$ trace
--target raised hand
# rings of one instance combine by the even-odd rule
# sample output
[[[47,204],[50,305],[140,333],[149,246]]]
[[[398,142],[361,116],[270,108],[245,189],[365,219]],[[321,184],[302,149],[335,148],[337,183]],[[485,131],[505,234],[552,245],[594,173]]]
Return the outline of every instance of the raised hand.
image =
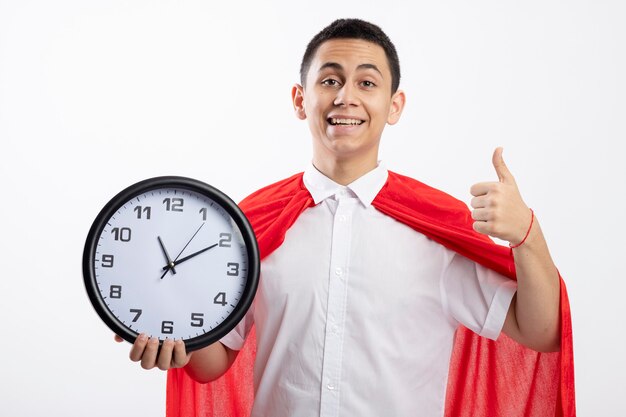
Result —
[[[532,213],[523,200],[513,176],[507,167],[502,157],[503,148],[499,147],[493,152],[492,162],[499,180],[495,182],[485,182],[474,184],[470,190],[473,197],[470,203],[472,208],[472,217],[475,221],[473,227],[477,232],[489,235],[509,242],[513,245],[517,244],[523,240],[532,218]]]

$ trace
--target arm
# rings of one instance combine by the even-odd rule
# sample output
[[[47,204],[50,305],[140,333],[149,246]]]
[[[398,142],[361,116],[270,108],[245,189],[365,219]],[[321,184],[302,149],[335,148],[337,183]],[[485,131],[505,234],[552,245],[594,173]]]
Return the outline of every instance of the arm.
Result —
[[[545,352],[558,351],[560,347],[560,318],[559,314],[560,290],[560,278],[551,257],[539,223],[535,217],[525,242],[513,249],[518,285],[518,290],[512,301],[502,330],[511,338],[532,349]],[[493,156],[493,163],[500,181],[476,184],[471,188],[474,225],[476,231],[511,242],[514,245],[522,242],[531,222],[531,212],[522,199],[514,179],[502,158],[502,148],[497,148]]]
[[[184,367],[186,372],[195,380],[201,383],[207,383],[220,377],[230,368],[237,356],[238,352],[228,348],[218,341],[202,349],[187,354],[183,340],[166,340],[159,351],[158,338],[149,338],[143,334],[137,338],[130,351],[130,359],[134,362],[140,362],[143,369],[152,369],[156,367],[162,370]],[[116,335],[115,340],[122,343],[123,339]]]
[[[194,352],[189,363],[185,366],[185,370],[192,378],[198,382],[204,383],[212,381],[223,375],[233,364],[237,356],[239,351],[233,350],[227,347],[218,341],[204,348]]]
[[[556,267],[553,263],[546,243],[536,218],[527,240],[517,248],[513,249],[518,282],[518,290],[516,295],[513,299],[504,324],[503,331],[510,337],[522,344],[532,349],[543,352],[559,351],[560,345],[560,303],[560,280]]]

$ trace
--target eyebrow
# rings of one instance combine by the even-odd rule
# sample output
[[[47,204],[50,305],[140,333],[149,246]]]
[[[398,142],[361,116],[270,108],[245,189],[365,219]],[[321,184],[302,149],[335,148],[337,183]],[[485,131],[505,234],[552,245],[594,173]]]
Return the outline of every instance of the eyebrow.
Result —
[[[338,63],[334,62],[326,62],[320,67],[319,71],[321,71],[327,68],[330,68],[342,71],[345,69]],[[357,70],[368,69],[372,69],[379,73],[382,78],[383,74],[382,73],[376,65],[367,63],[365,63],[357,66]]]

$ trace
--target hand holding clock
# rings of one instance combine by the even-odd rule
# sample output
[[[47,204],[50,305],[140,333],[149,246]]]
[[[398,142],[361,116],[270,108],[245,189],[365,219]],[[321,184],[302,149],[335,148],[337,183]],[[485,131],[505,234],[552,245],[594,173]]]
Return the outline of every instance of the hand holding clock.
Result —
[[[193,352],[187,353],[184,342],[180,340],[167,339],[160,345],[159,338],[154,337],[150,338],[143,332],[137,338],[133,344],[129,356],[133,362],[141,362],[142,368],[148,370],[156,367],[163,371],[174,368],[182,368],[188,364],[192,356]],[[205,223],[202,223],[180,252],[175,260],[171,259],[160,236],[156,236],[167,263],[162,269],[165,271],[161,277],[162,280],[169,270],[174,274],[176,274],[175,266],[180,264],[213,248],[218,246],[218,242],[182,258],[178,259],[194,238],[198,233]],[[115,335],[116,342],[124,342],[120,336]]]
[[[186,372],[196,380],[200,382],[208,382],[218,378],[228,370],[238,355],[238,351],[231,350],[220,342],[216,342],[199,350],[190,353],[186,353],[184,341],[180,340],[175,341],[170,339],[164,341],[160,349],[158,338],[149,338],[144,334],[140,334],[132,346],[129,356],[133,362],[140,362],[142,368],[148,370],[156,367],[161,370],[186,367]],[[123,342],[122,338],[116,335],[114,339],[118,342]]]
[[[192,356],[193,352],[187,353],[184,342],[181,340],[165,339],[159,349],[159,339],[155,337],[150,338],[145,334],[141,333],[137,338],[133,344],[129,356],[133,362],[140,362],[142,368],[148,370],[156,367],[161,370],[166,370],[176,368],[181,368],[188,364]],[[123,339],[116,334],[114,338],[116,342],[123,342]]]
[[[194,374],[196,379],[212,380],[222,375],[234,361],[238,352],[232,350],[217,342],[198,351],[187,353],[184,340],[165,339],[161,344],[158,337],[148,337],[144,332],[137,336],[134,342],[129,355],[132,362],[140,362],[142,368],[147,370],[155,368],[165,371],[171,369],[184,367],[191,362],[192,354],[196,353],[199,358],[194,366],[191,366],[189,372]],[[169,270],[176,275],[175,266],[180,264],[218,246],[218,242],[184,257],[179,258],[205,224],[203,221],[173,261],[169,255],[161,237],[156,236],[167,264],[161,269],[165,271],[161,277],[162,280]],[[114,338],[118,343],[125,340],[116,334]]]

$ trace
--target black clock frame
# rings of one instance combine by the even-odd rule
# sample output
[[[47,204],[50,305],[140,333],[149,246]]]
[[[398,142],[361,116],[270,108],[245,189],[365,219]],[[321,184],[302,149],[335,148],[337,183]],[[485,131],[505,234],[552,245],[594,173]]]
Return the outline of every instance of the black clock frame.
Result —
[[[248,220],[236,203],[221,191],[205,183],[195,179],[179,176],[162,176],[147,179],[136,183],[126,188],[113,197],[103,208],[97,216],[92,225],[87,236],[83,254],[83,277],[86,291],[93,307],[98,315],[111,330],[128,342],[134,343],[138,334],[127,327],[112,313],[102,298],[97,284],[94,266],[96,250],[99,238],[106,224],[115,212],[135,197],[156,189],[165,188],[177,188],[195,192],[208,197],[223,208],[231,217],[241,232],[248,254],[248,274],[245,287],[241,299],[230,315],[220,324],[205,334],[184,340],[188,352],[202,348],[211,344],[223,337],[235,327],[245,315],[253,300],[257,289],[260,269],[260,263],[258,246],[254,232]]]

